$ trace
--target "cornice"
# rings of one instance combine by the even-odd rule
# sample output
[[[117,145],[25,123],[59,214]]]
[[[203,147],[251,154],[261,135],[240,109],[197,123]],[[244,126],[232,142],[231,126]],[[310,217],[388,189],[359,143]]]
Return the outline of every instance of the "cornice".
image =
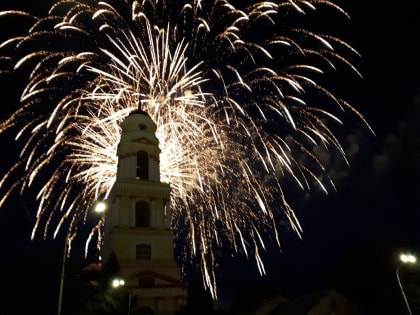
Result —
[[[170,185],[165,183],[148,181],[143,181],[134,179],[129,182],[124,182],[120,180],[117,180],[113,188],[111,193],[114,197],[123,195],[126,196],[143,196],[154,197],[164,199],[170,197]]]

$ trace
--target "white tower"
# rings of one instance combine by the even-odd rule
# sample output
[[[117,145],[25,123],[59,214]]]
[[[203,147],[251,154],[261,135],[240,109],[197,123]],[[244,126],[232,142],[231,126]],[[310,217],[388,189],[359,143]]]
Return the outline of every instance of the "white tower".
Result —
[[[159,153],[158,140],[155,135],[156,125],[145,112],[138,110],[129,115],[122,124],[122,134],[117,154],[119,159],[116,183],[112,189],[109,200],[110,207],[105,229],[105,239],[103,257],[105,261],[113,250],[120,265],[120,272],[125,279],[132,296],[137,296],[137,302],[136,308],[154,315],[173,315],[185,303],[187,294],[186,289],[180,278],[181,274],[180,269],[174,259],[174,236],[169,226],[170,220],[170,185],[160,182]]]

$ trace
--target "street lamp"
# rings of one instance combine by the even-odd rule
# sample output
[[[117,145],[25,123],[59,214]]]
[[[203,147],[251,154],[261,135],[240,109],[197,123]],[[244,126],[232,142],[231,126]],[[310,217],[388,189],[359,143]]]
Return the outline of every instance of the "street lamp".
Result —
[[[95,206],[94,211],[98,213],[102,213],[106,211],[107,207],[107,203],[103,201],[98,201]]]
[[[112,286],[113,288],[117,288],[121,286],[125,286],[125,282],[124,279],[118,278],[116,278],[112,280]],[[131,294],[132,293],[128,292],[128,309],[127,313],[128,315],[130,314],[131,304]]]
[[[69,244],[69,240],[71,236],[71,228],[68,228],[65,238],[65,242],[64,246],[62,263],[60,279],[59,295],[57,315],[61,315],[62,309],[63,292],[64,286],[65,268],[68,255]],[[94,212],[101,213],[105,212],[106,211],[107,205],[106,203],[102,201],[98,201],[95,205],[94,210]],[[74,222],[74,226],[75,225],[79,222],[80,217]]]
[[[402,265],[407,264],[407,263],[412,264],[416,263],[416,258],[414,255],[408,254],[402,254],[400,256],[400,260],[401,262],[398,266],[396,270],[396,275],[398,283],[398,284],[402,293],[403,298],[407,308],[410,315],[412,315],[412,312],[405,293],[402,285],[400,279],[399,275],[399,271]]]
[[[112,286],[115,288],[122,286],[126,285],[125,284],[125,283],[124,279],[116,278],[112,280]]]

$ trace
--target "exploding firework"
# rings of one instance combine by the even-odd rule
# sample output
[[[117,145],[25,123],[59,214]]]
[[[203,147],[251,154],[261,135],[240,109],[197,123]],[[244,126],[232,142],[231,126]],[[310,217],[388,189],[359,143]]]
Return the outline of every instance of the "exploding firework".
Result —
[[[7,11],[0,13],[3,18],[21,19],[28,28],[18,35],[9,36],[0,47],[4,72],[27,74],[18,109],[0,124],[0,132],[15,130],[18,143],[23,143],[20,158],[0,182],[0,186],[5,192],[0,205],[16,190],[25,193],[32,186],[41,187],[37,194],[38,210],[32,236],[42,229],[45,238],[52,227],[54,237],[67,220],[73,229],[97,200],[106,199],[115,181],[117,166],[116,150],[120,137],[120,124],[129,113],[138,108],[146,111],[155,122],[161,150],[161,180],[171,184],[171,207],[174,214],[172,226],[176,235],[188,237],[181,259],[185,263],[198,260],[204,284],[215,297],[219,248],[229,248],[233,255],[242,255],[254,260],[260,273],[265,273],[262,256],[267,239],[273,239],[280,248],[279,222],[286,220],[297,236],[303,232],[285,193],[285,185],[296,185],[304,191],[318,185],[326,192],[335,187],[314,148],[335,149],[346,162],[345,153],[332,128],[342,123],[340,115],[350,112],[367,125],[360,113],[327,88],[327,76],[345,66],[359,76],[350,59],[359,57],[357,51],[336,36],[309,31],[305,20],[315,21],[319,11],[348,17],[345,11],[330,1],[318,0],[285,0],[278,3],[250,1],[197,1],[62,0],[55,2],[44,16],[38,17],[22,11]],[[17,171],[24,175],[13,181]]]

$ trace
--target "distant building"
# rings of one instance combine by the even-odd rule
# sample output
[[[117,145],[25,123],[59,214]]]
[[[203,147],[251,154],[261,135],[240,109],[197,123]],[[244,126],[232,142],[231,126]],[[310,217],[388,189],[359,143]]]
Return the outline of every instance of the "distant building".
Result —
[[[255,312],[255,315],[363,315],[365,314],[360,307],[339,293],[333,290],[324,290],[300,297],[288,300],[280,295],[266,300],[258,306]]]
[[[141,111],[135,111],[128,116],[122,124],[122,135],[117,154],[119,159],[117,178],[109,199],[110,209],[105,228],[105,237],[103,253],[102,257],[105,261],[113,250],[120,265],[120,271],[132,296],[136,296],[137,305],[133,306],[137,313],[159,315],[173,315],[185,304],[187,297],[187,291],[185,285],[181,281],[181,271],[174,258],[174,235],[170,228],[170,185],[160,182],[160,172],[158,140],[155,135],[156,125],[146,113]]]

